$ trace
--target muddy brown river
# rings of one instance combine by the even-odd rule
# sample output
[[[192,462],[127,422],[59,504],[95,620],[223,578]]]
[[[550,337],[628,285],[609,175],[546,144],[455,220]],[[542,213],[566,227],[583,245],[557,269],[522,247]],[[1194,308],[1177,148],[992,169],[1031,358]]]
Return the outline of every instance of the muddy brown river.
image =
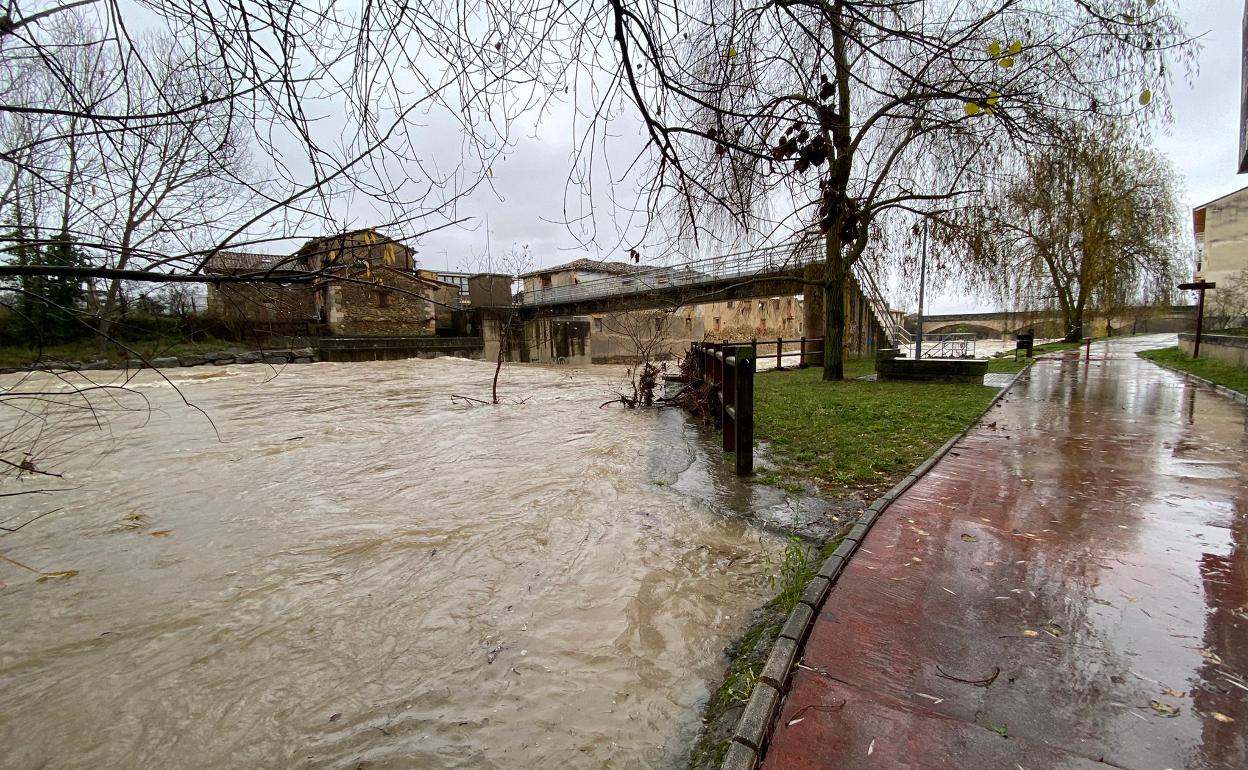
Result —
[[[748,622],[749,611],[768,597],[766,555],[778,552],[777,540],[736,517],[752,506],[778,505],[772,492],[741,484],[727,472],[711,439],[677,412],[598,409],[614,369],[593,371],[511,366],[504,370],[502,392],[528,401],[499,407],[451,404],[451,393],[487,398],[492,365],[455,359],[287,367],[200,367],[170,371],[178,390],[147,371],[117,405],[152,409],[100,411],[101,426],[83,433],[89,414],[61,414],[37,441],[64,478],[5,479],[0,492],[55,488],[51,495],[0,497],[0,524],[11,526],[44,511],[61,509],[0,540],[0,554],[37,570],[78,574],[49,580],[0,560],[0,765],[7,768],[566,767],[670,767],[682,761],[699,726],[700,708],[722,672],[721,650]],[[8,430],[18,418],[11,409],[0,420]]]

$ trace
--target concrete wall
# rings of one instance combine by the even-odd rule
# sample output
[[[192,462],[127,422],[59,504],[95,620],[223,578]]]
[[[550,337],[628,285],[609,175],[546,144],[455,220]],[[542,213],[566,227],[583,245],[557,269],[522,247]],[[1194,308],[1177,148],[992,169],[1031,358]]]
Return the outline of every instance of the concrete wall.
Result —
[[[1242,368],[1248,368],[1248,337],[1224,335],[1203,334],[1201,341],[1201,358],[1221,361]],[[1181,333],[1179,337],[1178,347],[1189,356],[1193,355],[1195,335],[1190,333]]]

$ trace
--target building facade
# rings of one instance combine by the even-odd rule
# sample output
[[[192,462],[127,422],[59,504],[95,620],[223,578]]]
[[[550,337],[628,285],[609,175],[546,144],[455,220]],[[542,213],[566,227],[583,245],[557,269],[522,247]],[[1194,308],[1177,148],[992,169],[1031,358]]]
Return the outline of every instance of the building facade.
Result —
[[[282,335],[331,336],[432,336],[452,326],[453,310],[458,307],[460,287],[415,270],[412,249],[369,228],[310,240],[291,256],[222,252],[212,256],[206,266],[207,272],[220,275],[240,275],[262,273],[299,280],[315,274],[316,279],[296,283],[230,284],[209,287],[208,312],[237,336]]]

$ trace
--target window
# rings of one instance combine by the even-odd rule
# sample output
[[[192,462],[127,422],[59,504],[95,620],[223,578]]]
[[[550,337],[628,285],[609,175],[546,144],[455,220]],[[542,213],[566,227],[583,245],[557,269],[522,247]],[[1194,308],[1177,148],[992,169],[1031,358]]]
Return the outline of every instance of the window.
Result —
[[[392,305],[393,295],[391,291],[376,289],[371,292],[372,305],[377,308],[388,308]]]
[[[715,317],[713,320],[714,329],[717,331],[721,329],[721,320],[719,317]]]
[[[685,323],[685,328],[687,332],[692,330],[692,317],[687,317],[684,319]]]
[[[604,332],[604,323],[602,317],[595,318],[597,332],[601,333]]]
[[[728,300],[727,303],[727,308],[732,310],[735,306],[736,302],[733,300]]]
[[[548,274],[541,276],[541,289],[547,289],[552,288],[552,276]]]

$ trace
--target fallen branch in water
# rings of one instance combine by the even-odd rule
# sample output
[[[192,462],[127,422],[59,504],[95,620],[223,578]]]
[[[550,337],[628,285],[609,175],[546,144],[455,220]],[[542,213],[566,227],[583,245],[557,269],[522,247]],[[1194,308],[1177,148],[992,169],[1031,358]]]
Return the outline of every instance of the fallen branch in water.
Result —
[[[452,394],[451,397],[452,403],[455,403],[456,399],[462,399],[463,401],[486,405],[490,405],[489,401],[479,399],[456,394]]]

